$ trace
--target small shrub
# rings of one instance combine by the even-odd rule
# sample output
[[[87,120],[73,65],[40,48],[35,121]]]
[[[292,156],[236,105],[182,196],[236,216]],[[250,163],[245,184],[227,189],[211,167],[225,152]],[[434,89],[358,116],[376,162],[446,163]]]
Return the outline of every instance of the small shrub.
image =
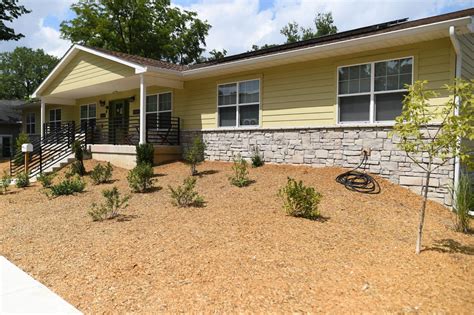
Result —
[[[93,203],[91,208],[88,214],[92,217],[93,221],[101,221],[105,219],[110,219],[114,218],[118,215],[120,211],[128,207],[128,201],[130,197],[128,195],[121,198],[120,193],[115,185],[112,189],[107,189],[102,191],[102,194],[106,200],[105,203],[98,206],[97,204]]]
[[[196,207],[200,207],[204,205],[204,200],[195,190],[194,192],[196,182],[196,178],[193,177],[189,177],[184,180],[183,185],[175,188],[175,189],[168,185],[170,191],[172,200],[172,204],[178,207],[190,207],[192,206]]]
[[[256,168],[264,165],[264,161],[262,156],[261,155],[259,150],[258,147],[256,147],[251,158],[252,163],[252,167]]]
[[[316,192],[314,188],[304,186],[303,181],[298,182],[291,178],[288,178],[287,184],[279,190],[279,195],[282,199],[284,204],[284,209],[286,210],[287,214],[296,217],[301,217],[310,219],[314,219],[320,216],[318,206],[322,197],[320,193]]]
[[[192,146],[186,152],[185,156],[185,160],[191,167],[191,175],[194,176],[198,174],[197,169],[196,170],[197,165],[204,161],[204,157],[206,146],[204,142],[199,137],[195,137]]]
[[[153,177],[154,175],[152,166],[149,164],[140,164],[136,166],[136,167],[129,171],[127,178],[129,185],[133,192],[139,192],[141,193],[146,191],[153,187],[153,182],[154,184]]]
[[[80,174],[85,174],[85,170],[83,164],[79,161],[75,160],[77,161],[72,162],[64,174],[66,178],[71,178],[77,175],[81,177],[83,176]]]
[[[74,154],[76,160],[75,162],[71,164],[71,170],[72,168],[74,174],[77,174],[82,177],[86,173],[83,161],[84,153],[84,151],[80,142],[80,141],[77,140],[73,142],[72,146],[72,150]]]
[[[137,159],[136,157],[136,159],[137,165],[142,164],[148,164],[153,165],[154,161],[154,147],[152,144],[148,143],[146,144],[140,144],[136,146]]]
[[[37,177],[38,182],[40,182],[43,188],[50,188],[52,185],[54,177],[55,179],[56,173],[53,172],[53,173],[46,174],[48,173],[42,173],[38,176]]]
[[[25,133],[21,132],[18,136],[15,143],[15,153],[16,159],[15,157],[14,163],[16,166],[23,165],[24,163],[24,153],[22,153],[22,145],[30,142],[29,136]]]
[[[8,171],[4,171],[2,176],[0,179],[0,187],[1,189],[3,194],[6,194],[9,186],[10,185],[12,181],[12,177],[6,172]]]
[[[229,179],[231,184],[238,187],[243,187],[248,186],[251,182],[251,181],[248,177],[248,164],[246,160],[244,159],[239,155],[236,155],[238,156],[234,158],[234,162],[232,168],[233,172],[234,172],[233,176],[230,176]]]
[[[458,184],[455,191],[455,228],[458,232],[467,233],[469,232],[470,224],[470,220],[469,211],[474,205],[474,195],[472,191],[472,184],[469,175],[465,173],[461,173]]]
[[[30,183],[28,174],[24,173],[26,172],[21,172],[19,173],[18,173],[15,179],[15,184],[17,188],[23,188],[28,187]]]
[[[100,164],[97,164],[93,169],[90,175],[91,178],[95,186],[96,185],[100,185],[98,184],[106,183],[110,181],[112,177],[112,170],[113,170],[112,166],[109,161],[105,166],[104,166]]]
[[[76,175],[75,177],[71,178],[67,178],[65,179],[61,182],[55,185],[51,185],[50,190],[51,195],[54,196],[71,195],[75,193],[83,192],[85,188],[86,184],[85,183],[80,177]]]

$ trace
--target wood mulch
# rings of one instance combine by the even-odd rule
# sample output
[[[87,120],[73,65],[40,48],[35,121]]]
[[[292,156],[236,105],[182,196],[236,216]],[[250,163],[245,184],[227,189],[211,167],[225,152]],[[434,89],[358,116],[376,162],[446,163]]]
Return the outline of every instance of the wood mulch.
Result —
[[[85,313],[164,312],[289,312],[376,313],[380,312],[469,313],[474,309],[474,236],[453,232],[452,216],[448,209],[432,202],[428,204],[423,253],[417,257],[414,253],[420,196],[380,178],[382,192],[376,196],[350,192],[333,180],[344,169],[267,165],[250,171],[250,177],[256,182],[245,188],[232,187],[228,180],[232,164],[219,162],[207,162],[197,167],[201,172],[197,182],[197,189],[207,202],[206,207],[178,209],[170,204],[168,185],[177,185],[189,174],[189,167],[179,162],[155,167],[157,182],[163,188],[146,194],[133,194],[128,207],[119,219],[93,223],[87,213],[91,202],[102,202],[101,189],[117,186],[123,194],[130,193],[126,180],[127,170],[114,168],[114,183],[98,186],[88,185],[83,194],[48,199],[37,183],[24,190],[13,188],[8,195],[0,196],[0,253]],[[286,216],[276,192],[286,181],[288,175],[315,187],[323,196],[320,208],[324,220],[314,221]],[[96,162],[87,160],[86,166],[89,171]]]

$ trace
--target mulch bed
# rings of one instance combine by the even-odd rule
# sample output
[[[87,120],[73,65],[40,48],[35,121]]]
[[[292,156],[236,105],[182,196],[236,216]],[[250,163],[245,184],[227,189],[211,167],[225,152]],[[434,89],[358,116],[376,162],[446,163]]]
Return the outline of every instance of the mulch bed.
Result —
[[[101,190],[116,185],[124,195],[130,192],[126,180],[127,170],[114,168],[114,183],[99,186],[87,185],[85,193],[51,199],[41,193],[39,183],[23,190],[12,188],[10,194],[0,197],[0,253],[85,313],[164,312],[329,312],[336,313],[371,312],[432,312],[469,313],[474,309],[474,236],[453,232],[452,215],[449,210],[433,202],[428,204],[423,253],[418,256],[414,255],[420,197],[405,189],[378,178],[382,191],[379,195],[367,195],[349,191],[333,180],[344,169],[267,165],[250,171],[250,176],[256,182],[244,189],[231,186],[228,180],[232,164],[219,162],[207,162],[198,167],[201,172],[196,188],[207,202],[206,207],[178,209],[171,205],[167,186],[180,184],[189,173],[188,166],[178,162],[154,168],[157,182],[163,188],[146,194],[133,194],[129,206],[119,219],[93,223],[87,213],[91,203],[102,201]],[[315,187],[323,196],[320,208],[324,220],[314,221],[286,216],[276,192],[286,181],[288,175]],[[89,171],[96,162],[87,160],[86,167]]]

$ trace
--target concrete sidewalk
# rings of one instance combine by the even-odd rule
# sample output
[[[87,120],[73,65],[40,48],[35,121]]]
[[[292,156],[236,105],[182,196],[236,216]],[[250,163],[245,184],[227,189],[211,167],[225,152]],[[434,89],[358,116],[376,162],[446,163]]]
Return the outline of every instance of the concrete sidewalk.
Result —
[[[2,256],[0,256],[0,314],[83,314],[45,286],[37,281],[33,278],[10,262]]]

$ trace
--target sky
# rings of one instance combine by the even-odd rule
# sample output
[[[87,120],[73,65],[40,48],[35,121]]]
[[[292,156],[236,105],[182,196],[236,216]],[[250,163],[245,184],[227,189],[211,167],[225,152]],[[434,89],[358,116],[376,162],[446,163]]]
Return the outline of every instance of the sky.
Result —
[[[319,0],[172,0],[172,4],[183,9],[195,11],[202,20],[207,20],[212,26],[206,41],[208,51],[215,49],[221,50],[226,49],[228,55],[240,53],[250,50],[253,44],[262,45],[266,43],[273,44],[284,43],[284,38],[278,31],[289,22],[294,21],[305,27],[314,26],[314,18],[317,12],[332,12],[337,30],[342,31],[374,24],[408,17],[411,20],[474,7],[474,0]],[[59,26],[62,20],[70,19],[75,16],[70,10],[70,5],[78,0],[19,0],[20,3],[33,12],[22,16],[11,24],[16,32],[24,33],[25,37],[18,41],[0,42],[0,52],[13,50],[16,46],[25,46],[36,49],[41,48],[50,54],[61,57],[72,44],[68,41],[60,38]]]

